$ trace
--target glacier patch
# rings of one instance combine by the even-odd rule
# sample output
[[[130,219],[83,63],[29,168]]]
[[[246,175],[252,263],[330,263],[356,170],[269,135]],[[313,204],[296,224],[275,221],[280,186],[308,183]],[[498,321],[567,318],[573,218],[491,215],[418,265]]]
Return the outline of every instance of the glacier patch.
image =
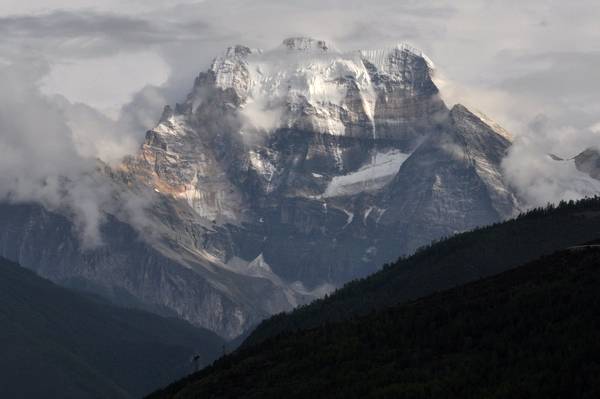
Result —
[[[341,176],[335,176],[331,181],[323,194],[324,198],[351,195],[365,191],[372,191],[380,189],[390,182],[397,173],[404,162],[410,155],[396,150],[392,150],[385,152],[378,152],[373,155],[370,162],[364,165],[357,171]]]

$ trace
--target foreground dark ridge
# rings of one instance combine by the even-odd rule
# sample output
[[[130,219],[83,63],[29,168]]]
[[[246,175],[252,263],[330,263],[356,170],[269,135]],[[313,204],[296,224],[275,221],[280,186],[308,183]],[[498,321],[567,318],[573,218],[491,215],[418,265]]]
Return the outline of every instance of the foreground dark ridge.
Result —
[[[59,398],[63,399],[110,398],[137,398],[175,379],[185,375],[191,370],[190,357],[194,354],[200,354],[199,365],[207,365],[221,353],[223,340],[211,332],[196,328],[181,320],[169,319],[140,311],[118,308],[58,286],[13,263],[0,258],[0,398]]]
[[[212,366],[148,397],[153,399],[222,398],[480,398],[538,398],[561,397],[600,398],[600,303],[600,250],[592,247],[560,252],[491,278],[435,294],[426,298],[348,321],[324,325],[314,329],[283,334],[237,352],[218,361]]]
[[[346,320],[356,316],[414,299],[485,277],[494,275],[558,250],[590,241],[600,236],[600,197],[573,202],[563,202],[557,206],[535,209],[512,220],[458,235],[424,248],[411,257],[402,258],[392,265],[387,265],[380,271],[368,277],[350,283],[330,296],[287,314],[278,315],[262,322],[243,345],[252,345],[283,332],[316,327],[326,322]]]

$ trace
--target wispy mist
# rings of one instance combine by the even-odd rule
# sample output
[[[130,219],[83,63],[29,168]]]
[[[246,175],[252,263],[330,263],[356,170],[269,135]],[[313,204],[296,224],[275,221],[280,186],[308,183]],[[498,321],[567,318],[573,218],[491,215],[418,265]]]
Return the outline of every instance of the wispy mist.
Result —
[[[132,134],[128,134],[126,123],[112,121],[88,106],[81,104],[71,104],[65,98],[45,96],[39,89],[39,81],[48,69],[48,64],[34,62],[6,65],[0,67],[0,168],[0,198],[13,202],[38,202],[50,209],[71,215],[74,219],[85,246],[98,245],[102,240],[98,230],[106,212],[139,218],[138,212],[142,212],[144,202],[131,194],[123,193],[117,198],[113,182],[102,173],[97,173],[103,166],[99,159],[116,162],[123,156],[134,151],[139,144]]]

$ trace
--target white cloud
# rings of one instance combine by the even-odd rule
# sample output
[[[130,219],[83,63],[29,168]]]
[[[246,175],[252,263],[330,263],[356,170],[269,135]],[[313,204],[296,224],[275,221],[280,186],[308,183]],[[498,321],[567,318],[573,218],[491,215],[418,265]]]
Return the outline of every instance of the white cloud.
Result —
[[[279,127],[284,110],[283,106],[281,107],[273,107],[272,104],[267,104],[263,98],[259,97],[255,100],[249,101],[242,110],[241,113],[243,128],[246,129],[261,131],[271,131]]]
[[[48,66],[42,63],[32,62],[0,67],[0,176],[0,199],[17,202],[39,202],[48,208],[72,215],[81,234],[83,245],[98,245],[102,240],[98,229],[103,220],[105,211],[139,221],[143,219],[143,206],[136,207],[129,204],[143,203],[128,193],[121,193],[121,198],[115,201],[114,183],[95,170],[100,166],[96,157],[103,155],[125,154],[130,143],[118,141],[118,125],[87,106],[74,105],[63,99],[46,96],[39,91],[39,79],[47,72]]]
[[[589,129],[579,129],[572,127],[556,127],[553,121],[544,116],[538,116],[529,126],[527,131],[518,136],[507,157],[503,162],[503,169],[510,182],[527,206],[538,206],[561,200],[576,199],[600,193],[600,181],[595,180],[586,174],[577,170],[571,158],[581,152],[584,148],[597,147],[600,142],[600,132]],[[552,159],[550,153],[566,160],[560,161]]]

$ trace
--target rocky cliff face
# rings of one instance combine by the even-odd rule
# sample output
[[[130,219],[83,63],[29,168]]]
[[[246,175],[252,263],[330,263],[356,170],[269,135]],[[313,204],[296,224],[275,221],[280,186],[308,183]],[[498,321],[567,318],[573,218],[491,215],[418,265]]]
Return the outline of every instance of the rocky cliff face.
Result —
[[[49,242],[30,236],[13,238],[4,227],[4,254],[56,280],[80,278],[111,290],[116,287],[142,303],[167,310],[228,337],[236,336],[266,315],[286,310],[320,295],[350,279],[371,273],[383,264],[437,238],[511,216],[517,208],[515,198],[504,183],[499,164],[511,142],[504,132],[460,105],[448,110],[432,80],[433,64],[423,53],[406,45],[380,50],[339,52],[323,41],[306,38],[289,38],[273,51],[262,51],[236,45],[217,57],[209,70],[200,74],[185,101],[165,110],[157,127],[148,132],[140,152],[110,174],[124,188],[152,198],[150,233],[146,230],[133,245],[129,228],[115,219],[105,227],[108,244],[90,254],[78,249],[72,236]],[[36,216],[31,210],[11,223],[14,227]],[[11,251],[27,243],[35,255]],[[43,260],[45,254],[58,252],[62,255]]]
[[[143,238],[130,226],[112,217],[105,222],[102,229],[105,244],[96,248],[82,248],[71,221],[63,215],[49,212],[37,205],[1,205],[0,210],[0,253],[5,257],[22,260],[24,266],[62,285],[99,294],[123,306],[141,308],[168,316],[179,316],[212,330],[224,337],[231,338],[268,316],[289,309],[303,300],[303,295],[286,288],[268,273],[261,273],[260,265],[251,265],[245,273],[238,273],[233,268],[221,264],[206,253],[187,246],[185,242],[175,240],[169,234],[160,234],[160,241],[147,237]]]
[[[591,177],[597,180],[600,180],[600,151],[593,148],[589,148],[579,154],[574,158],[574,162],[577,169],[578,170],[589,175]]]

